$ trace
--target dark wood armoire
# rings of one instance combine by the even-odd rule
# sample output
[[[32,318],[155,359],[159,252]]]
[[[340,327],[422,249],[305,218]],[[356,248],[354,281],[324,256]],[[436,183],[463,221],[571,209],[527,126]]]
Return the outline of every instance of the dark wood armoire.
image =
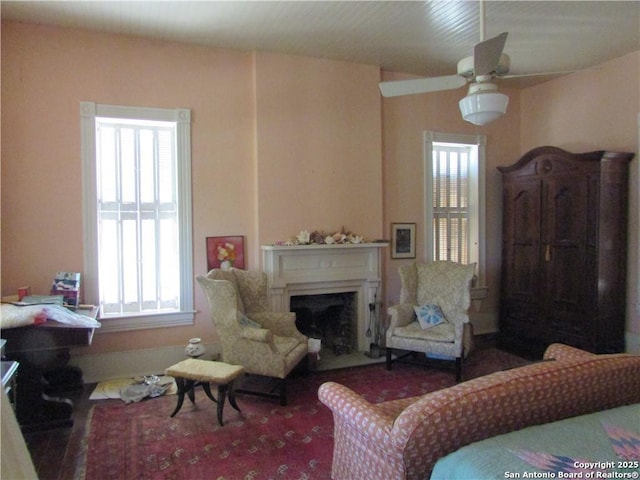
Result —
[[[504,347],[538,357],[550,343],[560,342],[598,353],[610,353],[624,351],[626,260],[628,193],[628,170],[633,154],[602,151],[574,154],[555,147],[544,146],[531,150],[510,167],[498,167],[503,177],[502,287],[499,330],[500,344]]]

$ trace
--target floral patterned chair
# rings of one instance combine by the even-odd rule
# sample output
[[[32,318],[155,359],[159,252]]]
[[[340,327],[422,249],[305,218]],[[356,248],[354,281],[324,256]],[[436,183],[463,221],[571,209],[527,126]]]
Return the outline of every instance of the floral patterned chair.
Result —
[[[401,359],[416,352],[424,353],[429,358],[455,362],[456,380],[461,382],[463,370],[463,360],[472,348],[473,334],[467,311],[470,305],[470,284],[475,272],[475,264],[464,265],[448,261],[437,261],[426,264],[413,263],[399,267],[401,290],[399,304],[389,307],[390,323],[386,333],[386,355],[387,369],[391,370],[393,361]],[[410,352],[393,359],[394,349]]]
[[[295,314],[291,312],[271,312],[267,296],[267,278],[265,273],[233,269],[227,270],[212,269],[206,276],[196,277],[208,299],[212,321],[216,327],[222,348],[222,362],[243,366],[246,373],[278,379],[278,393],[274,394],[255,391],[250,391],[239,388],[236,392],[265,396],[272,398],[279,398],[281,405],[287,405],[286,388],[286,379],[290,372],[308,355],[308,339],[297,330],[295,323]]]

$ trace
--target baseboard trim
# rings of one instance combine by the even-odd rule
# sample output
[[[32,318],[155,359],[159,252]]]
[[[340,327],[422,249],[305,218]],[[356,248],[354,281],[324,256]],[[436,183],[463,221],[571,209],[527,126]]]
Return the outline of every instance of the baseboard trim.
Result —
[[[133,377],[151,374],[163,373],[166,367],[185,359],[184,346],[167,346],[158,348],[80,355],[72,357],[68,364],[82,368],[84,383],[95,383],[109,379]],[[640,354],[640,333],[625,332],[625,349],[626,353]],[[214,360],[219,358],[220,352],[220,347],[218,343],[205,344],[206,352],[202,359]],[[490,336],[498,334],[495,330],[479,328],[474,332],[476,336],[486,335]]]
[[[181,346],[168,346],[156,348],[114,352],[91,354],[72,356],[69,365],[81,368],[83,372],[83,379],[85,383],[95,383],[111,379],[135,377],[142,375],[157,374],[163,374],[166,368],[186,358],[185,353],[185,345]],[[220,346],[216,344],[205,344],[206,352],[202,358],[209,360],[219,359]]]
[[[640,354],[640,333],[634,333],[626,331],[625,334],[625,352],[635,354]]]

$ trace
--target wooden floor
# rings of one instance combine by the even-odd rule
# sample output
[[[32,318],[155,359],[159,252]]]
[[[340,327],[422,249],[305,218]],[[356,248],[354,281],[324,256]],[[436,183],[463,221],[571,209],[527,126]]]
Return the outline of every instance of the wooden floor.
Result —
[[[71,399],[74,404],[74,423],[73,427],[60,428],[37,432],[31,432],[23,434],[33,461],[39,480],[69,480],[74,478],[76,466],[81,455],[82,440],[84,436],[87,416],[92,402],[88,399],[96,384],[86,384],[81,392],[65,394],[65,398]]]

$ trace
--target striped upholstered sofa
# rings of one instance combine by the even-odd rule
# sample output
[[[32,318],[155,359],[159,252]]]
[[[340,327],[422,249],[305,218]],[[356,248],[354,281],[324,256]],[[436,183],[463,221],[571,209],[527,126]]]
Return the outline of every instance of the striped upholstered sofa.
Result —
[[[319,398],[333,413],[335,439],[332,472],[333,480],[372,479],[428,479],[437,460],[473,442],[529,427],[625,405],[640,403],[640,356],[624,354],[596,355],[561,344],[552,344],[545,353],[545,361],[481,377],[441,390],[417,397],[372,404],[344,386],[329,381],[319,388]]]

